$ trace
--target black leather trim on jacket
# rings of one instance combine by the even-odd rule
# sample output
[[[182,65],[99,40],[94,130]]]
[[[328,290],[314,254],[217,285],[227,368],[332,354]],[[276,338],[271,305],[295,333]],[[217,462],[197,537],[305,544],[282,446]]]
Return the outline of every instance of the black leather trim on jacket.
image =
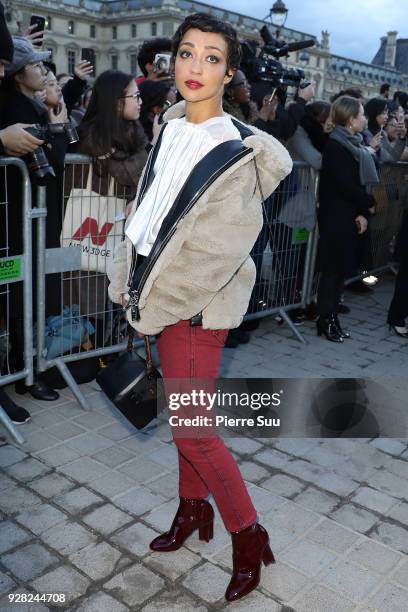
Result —
[[[138,321],[138,299],[145,283],[153,267],[165,246],[173,234],[179,222],[191,209],[196,202],[217,178],[229,167],[244,156],[250,153],[252,149],[244,146],[241,140],[229,140],[218,145],[208,153],[195,165],[167,215],[163,221],[156,239],[149,255],[140,267],[134,268],[132,274],[129,278],[130,284],[129,296],[130,300],[129,304],[132,309],[132,316]]]

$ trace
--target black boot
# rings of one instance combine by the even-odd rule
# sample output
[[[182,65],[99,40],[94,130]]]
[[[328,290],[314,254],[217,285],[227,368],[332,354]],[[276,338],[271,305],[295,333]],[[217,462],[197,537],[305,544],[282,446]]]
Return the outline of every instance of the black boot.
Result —
[[[317,335],[320,336],[323,334],[326,336],[327,340],[334,342],[341,343],[344,339],[339,330],[337,326],[336,315],[332,313],[325,317],[320,316],[316,323],[317,329]]]
[[[338,318],[338,317],[337,313],[335,316],[336,324],[339,334],[344,338],[350,338],[351,336],[350,332],[342,329],[340,322]]]

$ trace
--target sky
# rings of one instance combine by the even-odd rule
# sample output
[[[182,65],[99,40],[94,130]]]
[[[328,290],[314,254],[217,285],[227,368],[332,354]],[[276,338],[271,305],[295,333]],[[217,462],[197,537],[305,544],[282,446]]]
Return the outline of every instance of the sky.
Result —
[[[284,0],[289,11],[286,23],[287,27],[320,37],[321,30],[327,30],[330,34],[330,49],[332,53],[365,62],[371,62],[380,46],[380,37],[386,35],[387,31],[395,30],[399,32],[399,38],[408,38],[408,0]],[[203,0],[204,2],[253,17],[263,19],[269,12],[275,0],[256,0],[252,4],[247,0]]]

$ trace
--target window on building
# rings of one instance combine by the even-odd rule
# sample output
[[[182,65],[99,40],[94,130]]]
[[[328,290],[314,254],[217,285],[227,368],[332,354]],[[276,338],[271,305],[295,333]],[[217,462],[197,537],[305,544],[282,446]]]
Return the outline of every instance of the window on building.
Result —
[[[68,33],[72,35],[76,34],[75,33],[75,22],[73,20],[69,20],[71,21],[68,21]]]
[[[132,23],[131,26],[131,36],[132,38],[136,38],[137,36],[137,25],[136,23]]]
[[[90,27],[90,38],[95,39],[96,37],[96,26],[93,24],[91,24]]]
[[[132,53],[130,56],[130,71],[132,75],[136,75],[137,71],[138,64],[137,63],[137,55],[136,53]]]
[[[112,39],[116,40],[117,38],[117,26],[112,26]]]
[[[67,65],[67,69],[68,73],[73,73],[76,62],[76,52],[73,50],[68,50],[67,55],[67,61],[68,59]]]
[[[156,36],[157,34],[157,24],[156,22],[152,22],[151,25],[151,34],[152,36]]]
[[[163,24],[163,36],[168,37],[172,37],[174,33],[173,23],[168,21],[165,21]]]
[[[49,15],[48,17],[47,15],[45,25],[45,29],[49,31],[52,30],[52,19]]]
[[[118,56],[117,54],[113,54],[112,56],[111,54],[111,66],[112,70],[117,70],[118,68]]]
[[[320,67],[321,59],[322,58],[318,57],[316,59],[316,67],[318,68]]]

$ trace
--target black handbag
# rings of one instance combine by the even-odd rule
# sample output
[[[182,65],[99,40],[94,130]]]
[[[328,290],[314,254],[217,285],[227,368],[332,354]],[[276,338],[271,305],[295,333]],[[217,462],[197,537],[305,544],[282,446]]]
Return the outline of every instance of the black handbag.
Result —
[[[133,348],[133,330],[129,333],[127,350],[119,357],[105,368],[99,371],[96,380],[104,392],[126,418],[133,425],[138,429],[142,429],[158,416],[159,400],[161,386],[160,381],[162,377],[158,370],[154,367],[152,361],[150,344],[148,336],[144,336],[144,340],[146,352],[146,360],[139,356]]]

